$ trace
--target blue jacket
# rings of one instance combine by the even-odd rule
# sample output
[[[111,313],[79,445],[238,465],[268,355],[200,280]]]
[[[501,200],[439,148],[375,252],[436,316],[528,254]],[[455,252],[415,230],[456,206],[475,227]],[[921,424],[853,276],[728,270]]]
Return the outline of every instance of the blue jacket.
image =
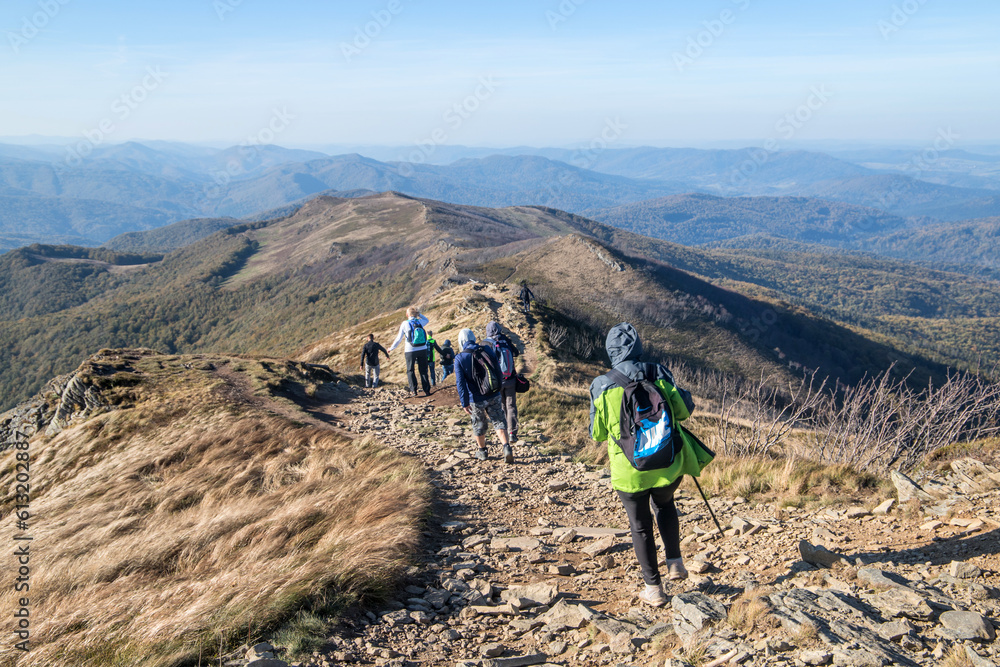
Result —
[[[455,367],[456,387],[460,403],[463,408],[467,407],[471,404],[480,403],[489,399],[496,395],[499,391],[487,396],[480,394],[476,385],[473,374],[471,350],[476,346],[471,345],[455,356]],[[489,345],[483,346],[488,355],[492,357],[499,368],[499,363],[494,352]]]

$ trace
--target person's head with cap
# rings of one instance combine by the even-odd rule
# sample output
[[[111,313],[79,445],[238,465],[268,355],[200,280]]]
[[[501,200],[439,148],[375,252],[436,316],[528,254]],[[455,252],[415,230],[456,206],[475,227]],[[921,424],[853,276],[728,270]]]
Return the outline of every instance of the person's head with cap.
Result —
[[[497,321],[492,321],[487,324],[486,330],[486,334],[487,338],[495,339],[501,332],[500,326]]]
[[[449,347],[451,346],[451,342],[450,339],[445,339],[442,346],[445,347]]]
[[[467,347],[476,343],[476,338],[474,332],[468,328],[461,329],[459,336],[459,345],[461,350],[463,350]]]

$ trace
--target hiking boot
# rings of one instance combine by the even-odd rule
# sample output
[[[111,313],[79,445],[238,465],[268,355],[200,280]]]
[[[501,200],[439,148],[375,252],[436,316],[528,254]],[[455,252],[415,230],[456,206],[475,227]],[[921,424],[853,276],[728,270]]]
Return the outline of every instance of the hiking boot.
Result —
[[[639,596],[639,600],[654,607],[661,607],[665,605],[667,601],[667,598],[660,585],[652,586],[646,585],[643,591]]]
[[[681,558],[675,559],[667,559],[666,564],[668,569],[667,578],[669,580],[685,580],[688,576],[688,572],[685,567]]]
[[[506,463],[511,464],[514,462],[514,455],[512,449],[510,445],[505,445],[503,448],[503,452],[504,458]]]
[[[478,449],[474,457],[479,460],[484,461],[488,459],[487,448],[481,448],[483,449]]]

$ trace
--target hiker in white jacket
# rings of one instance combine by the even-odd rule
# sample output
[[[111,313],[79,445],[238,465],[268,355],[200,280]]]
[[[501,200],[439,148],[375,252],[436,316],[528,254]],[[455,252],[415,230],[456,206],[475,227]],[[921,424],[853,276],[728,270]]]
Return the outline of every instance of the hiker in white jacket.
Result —
[[[427,336],[424,328],[429,322],[428,318],[422,315],[417,307],[408,307],[407,312],[407,319],[400,325],[399,333],[389,349],[391,353],[401,342],[405,342],[404,353],[410,395],[417,396],[417,382],[414,365],[419,372],[421,385],[425,396],[430,396],[430,385],[428,373],[428,359]]]

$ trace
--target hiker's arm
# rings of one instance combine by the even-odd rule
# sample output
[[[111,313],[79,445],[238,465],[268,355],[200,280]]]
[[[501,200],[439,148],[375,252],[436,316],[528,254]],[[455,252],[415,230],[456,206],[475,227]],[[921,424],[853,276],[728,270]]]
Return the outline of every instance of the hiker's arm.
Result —
[[[421,313],[418,313],[418,315],[417,320],[420,322],[421,326],[425,326],[429,323],[429,319]]]
[[[463,409],[468,408],[471,396],[468,391],[467,385],[464,378],[461,363],[457,363],[457,358],[454,367],[456,382],[456,391],[457,391],[460,404]]]
[[[592,383],[590,389],[591,398],[590,413],[590,429],[591,437],[596,441],[600,442],[608,439],[608,435],[601,396],[606,388],[606,383],[602,382],[602,378],[597,378]]]
[[[378,344],[378,350],[379,350],[386,355],[387,360],[390,356],[387,350],[380,344]]]
[[[685,390],[679,390],[677,387],[661,378],[654,383],[659,387],[670,404],[674,418],[679,421],[683,421],[690,417],[694,406],[690,393]]]
[[[395,340],[389,348],[389,352],[390,351],[394,350],[399,344],[403,339],[404,335],[405,328],[406,323],[400,325],[399,331],[397,336]]]
[[[444,354],[442,348],[437,345],[436,340],[432,345],[433,349],[443,356]]]

